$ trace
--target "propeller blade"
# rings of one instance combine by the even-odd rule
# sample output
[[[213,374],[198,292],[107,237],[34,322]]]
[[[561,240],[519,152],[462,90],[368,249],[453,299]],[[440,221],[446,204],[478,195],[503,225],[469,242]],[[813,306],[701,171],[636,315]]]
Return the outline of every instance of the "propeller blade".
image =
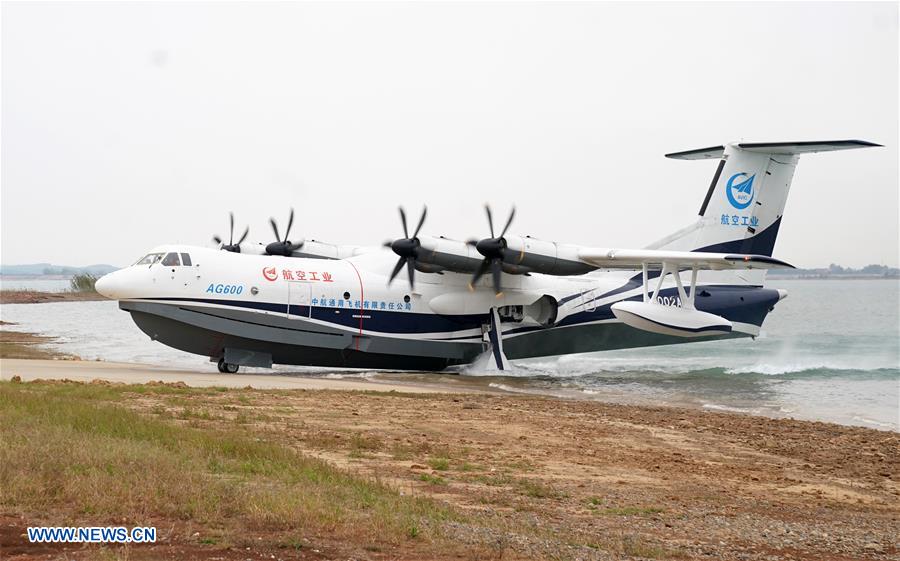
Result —
[[[217,244],[222,244],[222,240],[219,236],[215,235],[212,239]]]
[[[414,288],[415,263],[415,259],[409,256],[406,260],[407,269],[409,280],[410,285],[410,289]]]
[[[277,224],[274,218],[270,218],[269,221],[271,225],[275,235],[276,240],[280,241],[281,239],[278,229]]]
[[[499,237],[502,239],[510,226],[513,220],[516,211],[515,206],[513,206],[510,213],[508,220]]]
[[[392,248],[393,240],[388,240],[383,243],[383,246],[388,248]]]
[[[469,284],[470,289],[474,289],[475,286],[482,276],[488,271],[489,267],[489,259],[484,259],[478,269],[473,276],[473,277]]]
[[[287,242],[289,237],[289,233],[291,229],[294,218],[294,210],[292,207],[290,210],[289,218],[286,231],[285,234],[284,242]]]
[[[488,220],[491,237],[491,238],[495,238],[494,233],[492,217],[492,213],[490,209],[489,205],[485,204],[485,208]]]
[[[407,221],[405,211],[401,205],[399,208],[404,235],[404,238],[409,238],[407,227]]]
[[[249,231],[249,226],[247,226],[244,232],[239,240],[238,239],[237,245],[239,245],[244,242],[248,235]]]
[[[470,239],[465,242],[465,243],[470,246],[477,246],[477,244],[479,240],[475,239]]]
[[[229,212],[230,220],[230,232],[229,245],[233,245],[234,220],[234,216],[233,212]]]
[[[493,282],[496,296],[500,296],[502,293],[501,285],[502,273],[502,259],[496,258],[491,261],[491,270],[493,277]]]
[[[421,214],[420,220],[414,232],[412,238],[416,238],[425,220],[427,213],[427,206],[423,206],[422,216]]]
[[[400,257],[397,262],[389,278],[388,286],[390,285],[394,279],[403,267],[406,258]]]

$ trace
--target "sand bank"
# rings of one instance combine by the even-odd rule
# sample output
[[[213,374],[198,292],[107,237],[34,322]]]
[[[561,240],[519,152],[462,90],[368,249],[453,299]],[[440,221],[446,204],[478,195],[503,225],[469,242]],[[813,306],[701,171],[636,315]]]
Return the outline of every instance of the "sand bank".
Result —
[[[24,381],[41,379],[52,380],[68,380],[90,382],[97,379],[115,383],[139,384],[157,381],[168,383],[182,382],[191,387],[215,387],[267,389],[347,390],[368,391],[394,391],[412,393],[446,393],[477,390],[451,387],[443,384],[384,382],[365,378],[337,379],[322,377],[287,375],[245,374],[222,374],[215,371],[214,366],[210,365],[211,372],[171,369],[145,365],[94,361],[0,359],[0,379],[8,380],[17,375]]]

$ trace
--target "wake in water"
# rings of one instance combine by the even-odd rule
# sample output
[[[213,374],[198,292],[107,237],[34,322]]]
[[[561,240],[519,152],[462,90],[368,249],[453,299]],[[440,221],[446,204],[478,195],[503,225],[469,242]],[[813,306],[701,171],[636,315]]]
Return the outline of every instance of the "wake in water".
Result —
[[[838,334],[822,334],[815,338],[797,336],[709,342],[514,362],[511,369],[502,373],[486,370],[477,364],[460,369],[462,376],[488,377],[491,387],[511,392],[597,399],[617,402],[695,406],[715,410],[822,420],[900,431],[900,369],[895,339],[879,336],[853,338]]]

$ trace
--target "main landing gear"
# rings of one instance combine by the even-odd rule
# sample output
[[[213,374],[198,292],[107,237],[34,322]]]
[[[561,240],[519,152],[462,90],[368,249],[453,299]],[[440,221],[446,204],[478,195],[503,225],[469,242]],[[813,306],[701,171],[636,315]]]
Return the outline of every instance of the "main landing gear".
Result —
[[[225,362],[225,358],[220,358],[218,362],[218,368],[219,372],[224,373],[233,374],[237,373],[239,369],[239,365]]]
[[[507,370],[510,368],[508,360],[505,355],[503,349],[503,342],[500,316],[497,308],[493,307],[490,311],[489,316],[489,323],[482,326],[483,338],[486,348],[490,351],[492,360],[489,360],[487,364],[489,370],[495,369],[501,371]]]

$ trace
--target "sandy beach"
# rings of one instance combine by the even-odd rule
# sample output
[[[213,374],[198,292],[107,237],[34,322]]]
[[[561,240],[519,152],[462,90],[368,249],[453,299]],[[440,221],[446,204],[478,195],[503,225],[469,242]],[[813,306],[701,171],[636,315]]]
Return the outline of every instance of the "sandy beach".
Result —
[[[447,393],[461,391],[478,391],[421,382],[395,383],[358,378],[354,379],[335,379],[286,375],[244,374],[223,375],[215,371],[212,365],[208,371],[169,369],[147,365],[93,361],[67,360],[38,360],[5,358],[0,360],[0,379],[8,380],[13,376],[18,376],[24,381],[43,379],[88,382],[99,380],[115,383],[134,384],[144,384],[149,382],[182,383],[190,387],[214,387],[268,389],[323,390],[352,390],[399,391],[413,393]]]

